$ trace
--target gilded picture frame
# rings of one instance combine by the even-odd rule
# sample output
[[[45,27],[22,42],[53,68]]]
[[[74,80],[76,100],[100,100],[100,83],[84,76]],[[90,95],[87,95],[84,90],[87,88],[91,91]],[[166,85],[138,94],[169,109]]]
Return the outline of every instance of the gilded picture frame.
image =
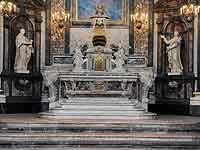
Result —
[[[72,20],[72,24],[75,25],[89,25],[91,22],[89,18],[91,16],[92,16],[95,11],[95,6],[94,4],[95,0],[72,0]],[[128,0],[111,0],[107,1],[105,0],[106,4],[105,3],[105,7],[108,7],[109,14],[111,15],[111,19],[108,21],[108,25],[127,25],[128,19]],[[105,1],[103,0],[96,0],[97,5],[99,1]],[[111,6],[109,3],[109,2],[113,4]],[[117,8],[119,9],[114,9]]]

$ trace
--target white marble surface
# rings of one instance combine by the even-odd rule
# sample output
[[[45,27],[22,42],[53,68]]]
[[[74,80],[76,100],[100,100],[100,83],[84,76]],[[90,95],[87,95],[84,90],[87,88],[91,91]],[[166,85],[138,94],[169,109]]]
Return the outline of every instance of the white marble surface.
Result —
[[[198,51],[197,53],[198,49],[198,33],[199,35],[198,30],[198,15],[194,17],[194,56],[193,65],[194,63],[193,67],[195,68],[193,68],[195,76],[196,77],[197,77],[198,69],[198,64],[197,66],[198,60],[197,62],[198,56]],[[195,92],[197,89],[197,79],[195,82]]]
[[[158,74],[157,73],[157,57],[158,45],[157,47],[158,39],[158,27],[156,21],[156,20],[158,16],[157,14],[154,14],[154,19],[155,17],[154,22],[154,28],[153,43],[153,65],[154,75]]]
[[[46,27],[45,23],[46,25],[45,18],[45,12],[43,12],[41,13],[43,21],[41,25],[41,58],[40,56],[41,62],[41,68],[44,68],[45,66],[45,61],[46,49],[46,45],[45,40],[46,42],[45,38],[46,40]]]
[[[73,50],[75,50],[77,43],[81,41],[83,44],[87,44],[89,47],[90,49],[92,46],[92,36],[93,38],[92,28],[71,28],[70,31],[70,53],[73,53]],[[124,53],[128,54],[129,44],[129,32],[128,28],[119,29],[115,28],[116,29],[106,29],[107,36],[106,34],[107,40],[107,47],[108,47],[112,44],[118,45],[118,44],[121,40],[123,48],[126,49],[126,52]]]
[[[193,106],[200,106],[200,97],[193,97],[195,98],[191,98],[190,105]]]
[[[0,95],[0,103],[6,103],[6,96],[4,95]]]
[[[58,104],[56,102],[56,89],[59,87],[56,87],[54,83],[57,81],[59,75],[60,76],[62,74],[70,74],[71,70],[72,72],[72,65],[68,65],[64,64],[66,65],[55,65],[47,67],[44,68],[46,69],[41,72],[43,72],[44,82],[45,85],[50,88],[50,95],[49,100],[53,107]],[[143,106],[144,107],[146,108],[148,103],[150,103],[149,99],[147,97],[148,91],[154,82],[155,77],[153,73],[153,68],[151,67],[136,67],[133,65],[128,65],[127,68],[128,72],[127,75],[130,74],[138,73],[140,76],[141,80],[143,84],[143,91],[140,93],[142,94]]]
[[[141,93],[142,97],[142,101],[143,107],[147,109],[148,103],[154,103],[153,101],[151,102],[149,98],[148,100],[148,92],[150,88],[151,88],[154,83],[156,75],[154,74],[153,69],[152,67],[136,67],[129,65],[128,67],[128,71],[133,73],[135,72],[139,74],[140,76],[140,80],[142,83],[142,89]]]
[[[57,90],[58,86],[57,88],[56,84],[58,77],[58,75],[61,73],[67,73],[71,72],[72,68],[72,64],[70,65],[66,65],[66,64],[64,65],[55,65],[43,67],[41,71],[44,79],[43,80],[43,86],[45,86],[49,88],[49,95],[48,99],[50,104],[49,103],[50,107],[49,105],[50,108],[54,108],[54,107],[59,105],[58,101],[56,101],[57,99]],[[46,100],[45,96],[43,100]]]

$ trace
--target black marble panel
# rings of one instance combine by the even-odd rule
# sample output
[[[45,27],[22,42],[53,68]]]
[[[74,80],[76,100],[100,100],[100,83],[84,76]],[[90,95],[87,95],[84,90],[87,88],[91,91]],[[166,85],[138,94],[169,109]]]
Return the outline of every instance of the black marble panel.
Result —
[[[53,59],[53,64],[72,64],[73,60],[72,61],[72,56],[54,56]]]
[[[145,65],[145,58],[143,57],[129,57],[128,60],[128,64],[135,65]]]

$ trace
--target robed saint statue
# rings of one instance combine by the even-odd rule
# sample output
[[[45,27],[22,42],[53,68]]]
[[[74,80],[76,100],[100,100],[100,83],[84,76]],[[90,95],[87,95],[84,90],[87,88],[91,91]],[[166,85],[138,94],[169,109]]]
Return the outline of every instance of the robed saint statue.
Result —
[[[180,53],[181,49],[181,43],[182,39],[181,36],[180,36],[178,31],[175,31],[174,33],[174,37],[169,40],[164,36],[162,34],[161,38],[163,38],[165,43],[167,44],[167,50],[166,48],[168,56],[169,70],[170,68],[169,75],[170,73],[173,74],[181,74],[183,70],[183,65],[182,65]]]
[[[16,73],[29,73],[28,66],[28,64],[31,58],[32,53],[34,53],[34,49],[32,45],[33,41],[34,40],[30,40],[24,35],[25,33],[25,29],[20,29],[20,33],[16,36],[16,53],[14,69]]]

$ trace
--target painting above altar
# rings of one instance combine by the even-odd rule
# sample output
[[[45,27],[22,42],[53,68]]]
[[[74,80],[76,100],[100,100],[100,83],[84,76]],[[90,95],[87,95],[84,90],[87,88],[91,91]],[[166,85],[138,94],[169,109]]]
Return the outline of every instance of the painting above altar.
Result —
[[[74,7],[76,8],[74,11],[74,17],[75,21],[82,22],[88,22],[91,16],[93,16],[95,13],[95,7],[99,4],[103,4],[105,7],[107,15],[112,19],[110,21],[113,23],[125,23],[125,17],[127,12],[126,0],[76,0],[76,3],[74,3]]]

